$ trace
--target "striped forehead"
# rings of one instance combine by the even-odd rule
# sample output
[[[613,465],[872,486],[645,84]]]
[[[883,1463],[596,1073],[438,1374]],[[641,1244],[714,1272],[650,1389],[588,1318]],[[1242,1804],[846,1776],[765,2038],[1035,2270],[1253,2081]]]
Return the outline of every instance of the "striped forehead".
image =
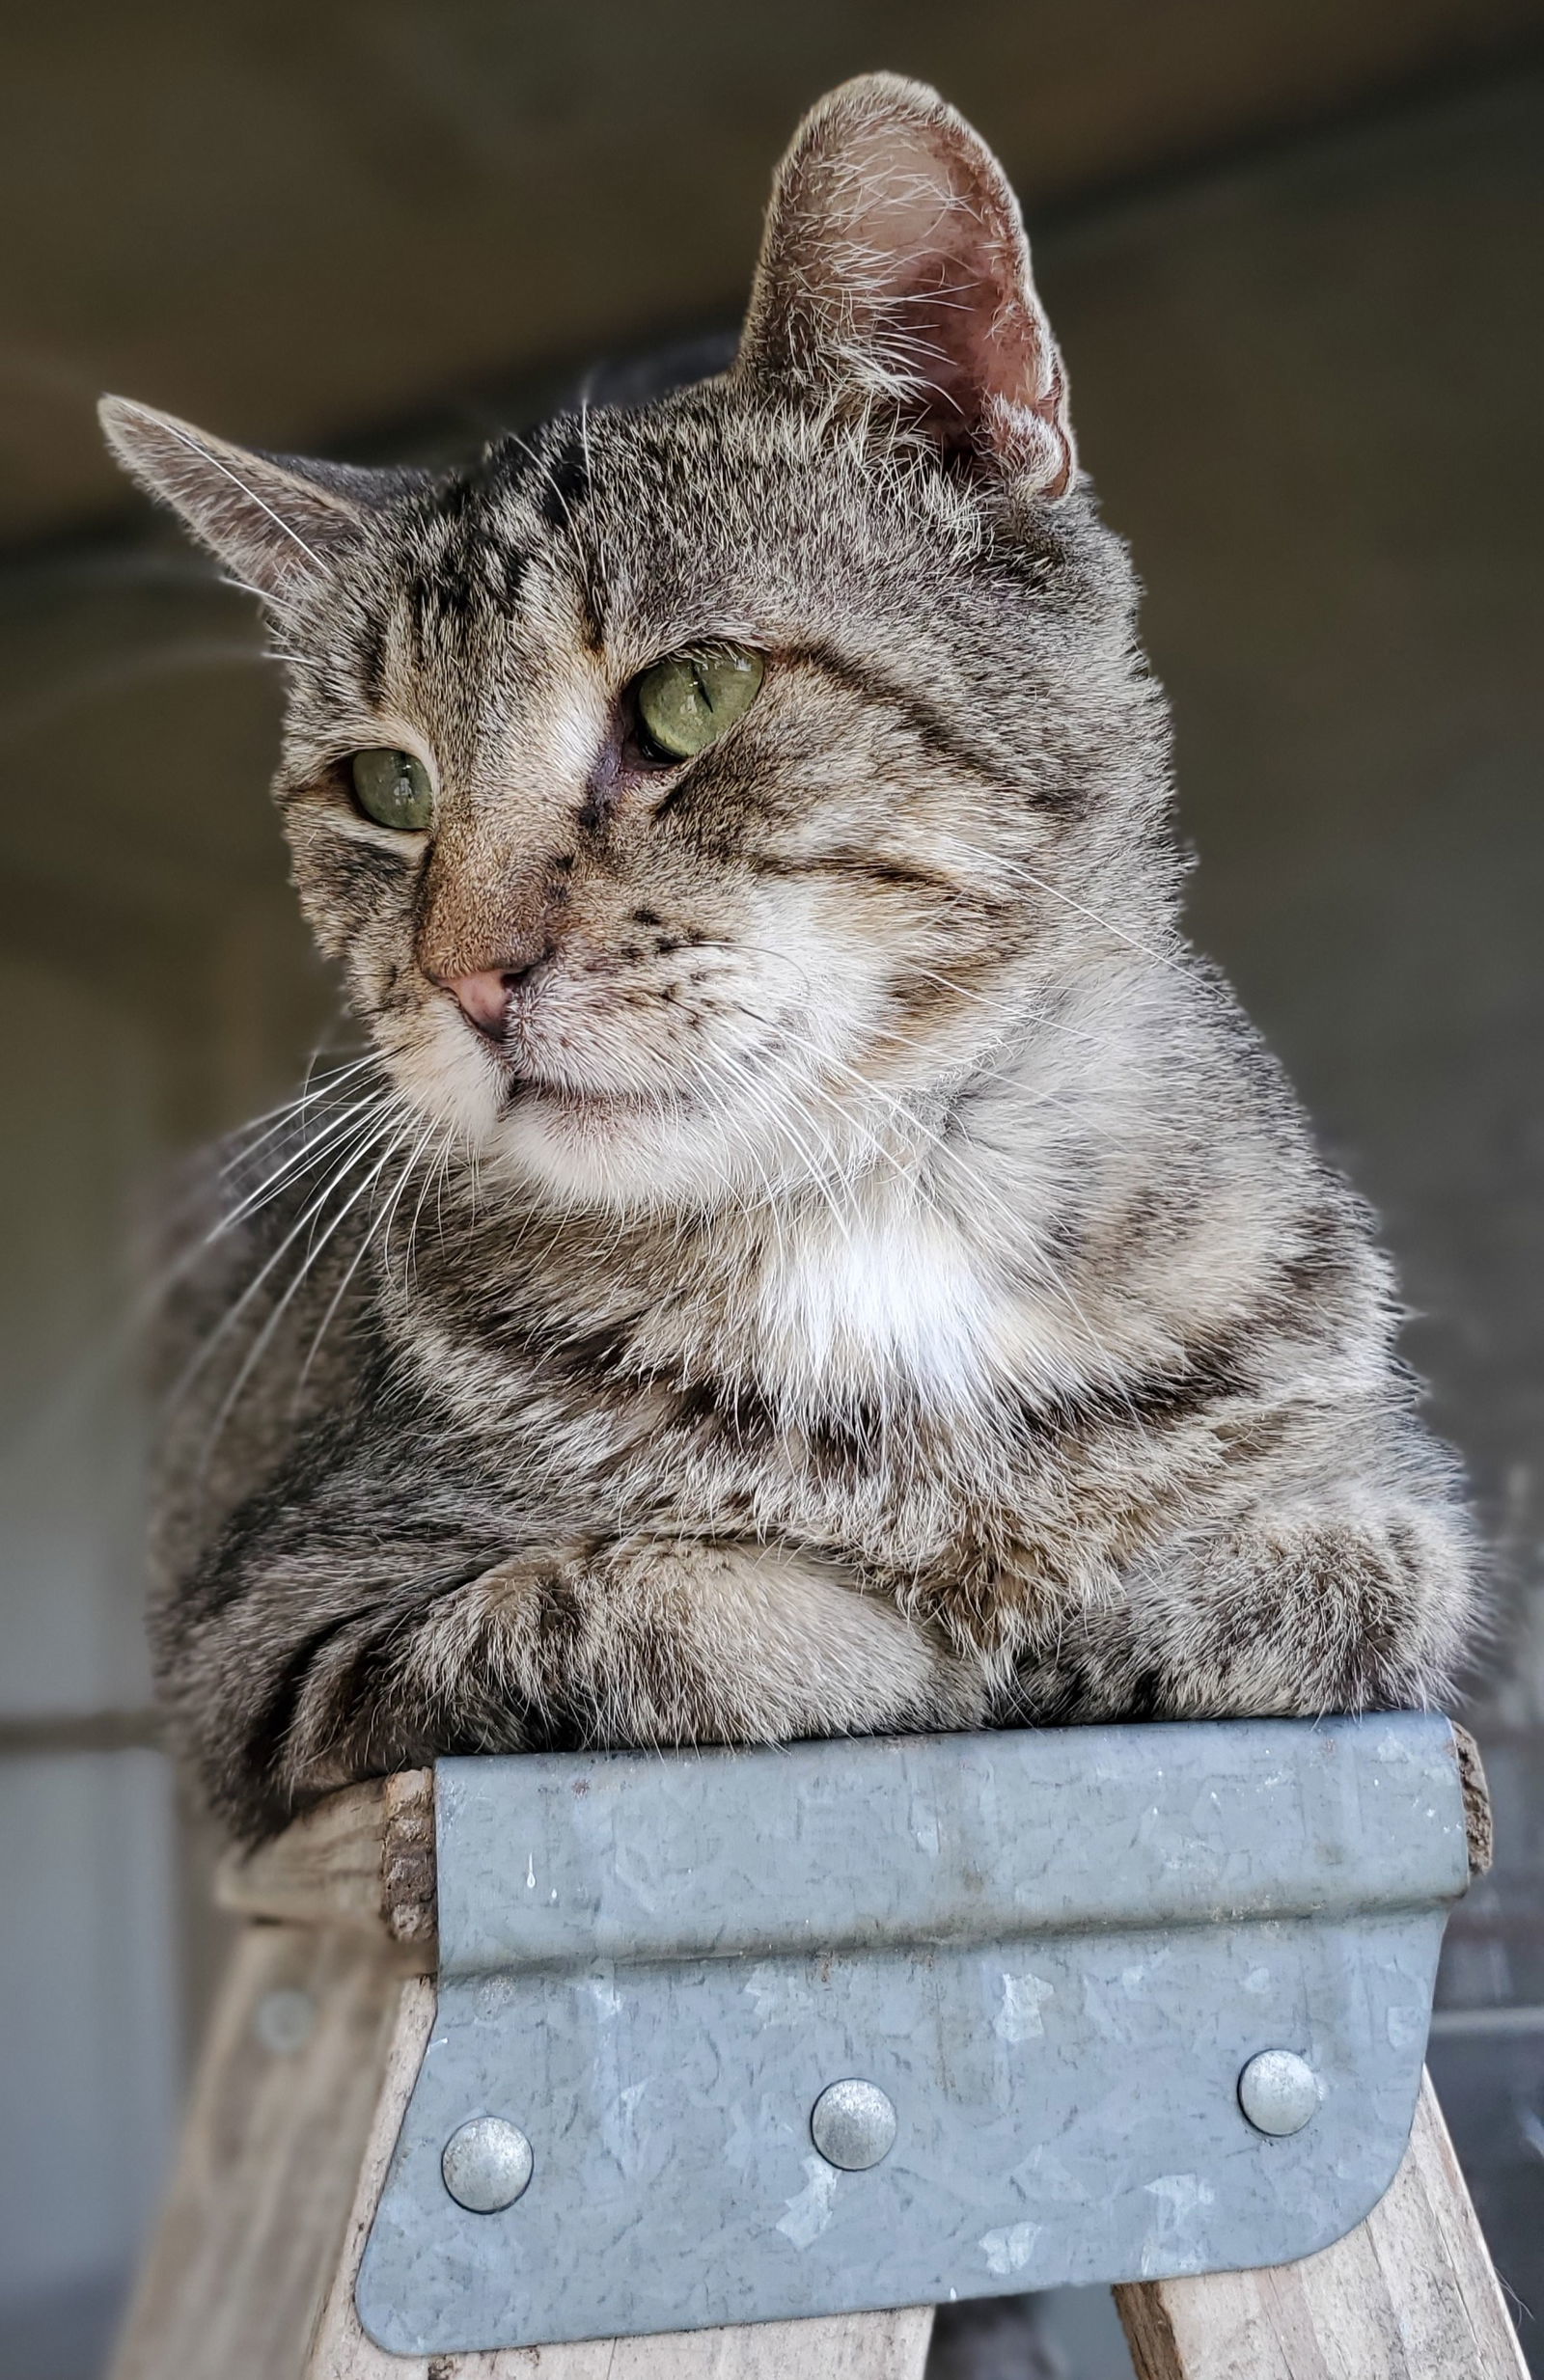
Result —
[[[428,700],[437,711],[506,665],[529,664],[556,643],[593,646],[598,642],[590,610],[587,574],[552,551],[552,541],[515,489],[483,488],[470,494],[455,482],[403,527],[389,565],[362,594],[351,640],[362,693],[381,712]]]

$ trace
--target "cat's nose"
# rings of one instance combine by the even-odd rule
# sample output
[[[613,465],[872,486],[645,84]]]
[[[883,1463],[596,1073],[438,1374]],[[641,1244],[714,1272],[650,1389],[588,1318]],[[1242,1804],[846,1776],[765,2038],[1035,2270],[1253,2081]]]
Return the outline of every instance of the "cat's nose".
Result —
[[[435,979],[454,996],[468,1020],[487,1038],[502,1042],[508,1030],[510,1002],[513,993],[538,961],[501,970],[484,970],[458,976],[436,975]]]
[[[470,1022],[482,1033],[492,1039],[502,1039],[507,1028],[509,1002],[519,976],[512,971],[482,971],[455,978],[440,978],[445,988],[450,991]]]

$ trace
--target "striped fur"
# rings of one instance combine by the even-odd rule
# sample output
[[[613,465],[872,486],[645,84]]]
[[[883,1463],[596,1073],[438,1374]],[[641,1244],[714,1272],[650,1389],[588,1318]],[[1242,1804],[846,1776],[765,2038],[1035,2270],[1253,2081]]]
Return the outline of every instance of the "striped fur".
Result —
[[[303,907],[370,1034],[370,1059],[236,1147],[211,1193],[215,1234],[179,1297],[189,1361],[168,1456],[154,1633],[161,1688],[214,1803],[249,1836],[345,1780],[450,1750],[777,1739],[812,1734],[1149,1715],[1310,1712],[1425,1701],[1446,1691],[1472,1596],[1470,1540],[1448,1460],[1425,1435],[1394,1350],[1392,1286],[1360,1204],[1318,1157],[1278,1069],[1180,928],[1164,705],[1135,643],[1133,575],[1074,466],[1063,374],[1034,292],[1011,195],[985,149],[930,93],[876,76],[835,94],[803,128],[780,178],[740,363],[644,407],[567,415],[444,478],[371,475],[245,453],[134,406],[109,412],[118,451],[267,601],[288,665],[289,707],[277,790]],[[628,687],[661,654],[726,638],[765,654],[761,697],[721,744],[665,775],[630,756]],[[363,744],[415,751],[439,787],[433,834],[395,835],[352,807],[345,761]],[[507,1046],[491,1048],[434,978],[518,965]]]

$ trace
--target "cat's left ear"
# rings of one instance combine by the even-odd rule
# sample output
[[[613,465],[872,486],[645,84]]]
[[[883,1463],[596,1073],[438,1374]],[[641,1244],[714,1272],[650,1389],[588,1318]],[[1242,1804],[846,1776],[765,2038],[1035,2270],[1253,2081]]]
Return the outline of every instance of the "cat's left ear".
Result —
[[[848,81],[818,103],[800,126],[776,178],[736,373],[840,415],[874,411],[1003,473],[1047,503],[1067,495],[1077,472],[1064,369],[1033,281],[1029,249],[1016,198],[999,163],[976,132],[928,87],[884,73]]]
[[[248,451],[220,440],[176,418],[124,398],[107,397],[97,410],[113,454],[146,491],[177,511],[191,533],[224,563],[237,581],[275,603],[331,573],[359,541],[371,513],[406,491],[421,475],[400,471],[373,471]]]

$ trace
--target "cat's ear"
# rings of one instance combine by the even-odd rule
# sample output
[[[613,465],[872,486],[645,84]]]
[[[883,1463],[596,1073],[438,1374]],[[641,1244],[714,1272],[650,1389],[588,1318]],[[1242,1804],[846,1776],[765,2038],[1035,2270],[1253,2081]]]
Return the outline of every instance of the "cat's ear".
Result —
[[[846,82],[817,104],[801,124],[777,175],[736,371],[837,414],[877,410],[945,448],[997,467],[1050,503],[1067,494],[1076,472],[1064,369],[1034,285],[1029,249],[1016,198],[999,163],[975,131],[929,88],[886,73]]]
[[[376,472],[248,451],[224,442],[176,418],[124,398],[107,396],[98,406],[103,430],[115,456],[148,493],[168,505],[242,585],[274,601],[330,573],[357,543],[370,513],[412,484],[418,475],[396,471]]]

